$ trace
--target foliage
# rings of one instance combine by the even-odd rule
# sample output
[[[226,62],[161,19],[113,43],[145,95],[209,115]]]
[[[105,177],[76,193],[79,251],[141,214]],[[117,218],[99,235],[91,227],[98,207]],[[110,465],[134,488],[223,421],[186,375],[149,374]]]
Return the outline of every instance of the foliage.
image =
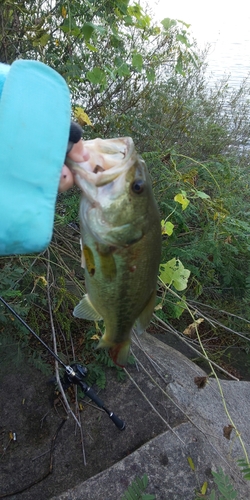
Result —
[[[204,483],[200,491],[196,493],[196,496],[194,500],[198,500],[202,499],[207,500],[237,500],[238,496],[237,492],[234,489],[230,482],[230,478],[225,474],[221,467],[220,467],[218,471],[219,472],[211,471],[217,488],[216,490],[214,489],[211,490],[210,494],[207,494],[207,482]],[[192,470],[195,472],[195,467],[191,458],[192,457],[188,457],[189,464]]]
[[[148,485],[148,478],[146,474],[145,474],[141,477],[143,478],[136,477],[124,494],[121,500],[155,500],[155,495],[149,494],[145,494],[143,493],[146,489]]]
[[[233,488],[230,482],[230,481],[229,477],[225,474],[221,468],[220,467],[217,473],[213,471],[212,472],[214,479],[215,482],[221,495],[220,494],[219,500],[236,500],[237,498],[237,493]],[[215,493],[213,489],[210,495],[210,500],[215,499]]]
[[[189,282],[189,297],[202,299],[204,292],[207,300],[224,296],[225,298],[232,294],[234,298],[243,297],[247,290],[247,281],[249,274],[249,236],[250,226],[248,222],[248,212],[244,210],[246,195],[247,173],[241,169],[234,159],[228,159],[224,157],[212,158],[205,162],[201,162],[171,151],[166,155],[152,153],[143,155],[150,168],[164,223],[169,222],[173,225],[173,231],[163,241],[163,262],[172,259],[179,258],[192,273]],[[189,204],[183,209],[183,200],[188,200]],[[242,311],[246,305],[241,302]]]
[[[37,256],[0,257],[0,294],[42,339],[53,349],[51,342],[51,327],[49,315],[49,301],[51,305],[56,332],[58,354],[64,363],[70,364],[77,359],[79,363],[85,364],[88,370],[87,382],[91,385],[95,384],[101,388],[105,388],[106,380],[105,369],[110,368],[117,371],[118,379],[122,381],[125,377],[123,370],[115,366],[106,351],[96,350],[97,341],[99,330],[89,327],[89,322],[80,321],[73,318],[72,311],[84,291],[82,271],[79,260],[79,244],[78,229],[63,226],[62,234],[60,231],[61,221],[55,230],[54,240],[50,246],[49,252],[45,252]],[[11,363],[18,367],[26,357],[30,363],[47,375],[53,370],[53,359],[39,343],[15,317],[0,302],[1,339],[0,344],[2,363],[2,368],[7,366]],[[51,294],[48,298],[48,286]],[[48,275],[52,281],[48,283]],[[133,363],[133,359],[128,360]],[[76,237],[72,236],[76,233]]]
[[[249,182],[248,178],[250,117],[249,112],[249,81],[245,81],[239,89],[231,90],[226,79],[212,87],[207,80],[205,58],[191,42],[185,22],[166,18],[157,26],[137,3],[131,4],[126,0],[53,2],[45,0],[2,0],[0,12],[2,30],[0,36],[0,60],[10,63],[18,57],[37,59],[50,65],[63,75],[70,87],[74,114],[85,125],[84,134],[85,138],[131,135],[149,168],[156,198],[160,208],[163,230],[161,277],[173,291],[177,289],[181,294],[179,298],[166,292],[166,286],[159,285],[156,314],[167,321],[187,318],[186,297],[246,317],[250,315],[249,218]],[[98,366],[106,367],[110,361],[102,351],[93,351],[95,341],[89,337],[89,326],[72,318],[71,311],[84,290],[83,274],[79,263],[78,190],[58,196],[55,232],[49,255],[0,258],[1,293],[39,333],[49,332],[46,279],[49,262],[53,273],[52,286],[52,304],[57,328],[60,354],[71,360],[74,354],[68,347],[73,340],[80,358],[86,352],[85,362],[90,365],[89,374],[91,380],[103,387],[104,377]],[[1,306],[0,313],[4,336],[8,329],[13,332],[18,348],[26,343],[27,335]],[[229,327],[241,330],[241,320],[227,316],[223,321]],[[185,271],[179,284],[168,272],[179,271],[182,265]],[[88,124],[83,109],[92,121]],[[38,346],[32,345],[32,357]]]
[[[179,259],[173,258],[165,264],[161,264],[160,269],[160,279],[165,283],[169,285],[173,285],[176,290],[180,291],[184,290],[187,286],[187,281],[190,275],[190,271],[184,268],[183,264],[181,263]]]
[[[166,19],[159,25],[153,24],[149,16],[138,3],[130,4],[128,0],[96,0],[90,1],[80,0],[68,2],[61,0],[57,2],[41,0],[12,0],[1,3],[0,20],[3,28],[0,35],[0,61],[9,63],[18,58],[34,59],[42,61],[58,71],[66,80],[70,88],[74,106],[86,109],[95,127],[88,132],[92,135],[105,135],[113,133],[112,117],[116,114],[116,119],[125,125],[127,112],[136,107],[140,101],[146,97],[165,66],[183,75],[189,63],[196,64],[196,55],[189,40],[188,27],[184,22]]]
[[[244,81],[239,89],[231,90],[226,78],[212,87],[207,80],[205,58],[190,41],[187,24],[167,18],[157,27],[138,3],[131,4],[126,0],[59,1],[31,0],[0,0],[0,16],[2,29],[0,35],[0,60],[9,63],[19,57],[37,59],[53,67],[66,79],[71,91],[74,117],[83,125],[85,138],[131,135],[149,168],[162,220],[162,261],[157,298],[156,315],[166,321],[183,322],[183,330],[190,321],[186,299],[222,309],[223,322],[226,327],[242,332],[241,316],[250,317],[249,212],[249,81]],[[55,324],[59,357],[68,364],[75,360],[88,367],[87,383],[104,389],[106,382],[106,369],[115,369],[120,380],[125,379],[124,371],[115,367],[107,352],[95,349],[103,326],[73,319],[72,310],[84,292],[84,279],[79,257],[79,193],[76,189],[58,196],[54,236],[48,252],[35,256],[0,257],[0,293],[51,347],[49,300],[51,305]],[[51,358],[7,310],[0,306],[2,364],[21,363],[25,357],[46,374],[51,370]],[[220,469],[212,474],[217,487],[207,494],[207,482],[198,490],[197,497],[212,500],[237,499],[237,493],[233,488],[227,475]],[[149,479],[145,476],[135,479],[122,499],[153,499],[154,495],[144,494]],[[249,463],[242,459],[238,463],[246,480],[250,477]],[[194,463],[189,459],[190,468],[195,472]],[[249,350],[244,339],[241,344]],[[216,339],[221,335],[217,328]]]
[[[79,218],[78,214],[79,210],[79,191],[75,186],[73,189],[67,192],[58,195],[57,204],[57,208],[55,216],[55,221],[59,226],[63,226],[72,224],[73,228],[79,228]]]
[[[153,89],[149,100],[147,95],[131,113],[129,118],[133,133],[140,145],[141,151],[168,153],[168,151],[173,149],[177,152],[201,161],[206,160],[210,157],[218,157],[219,155],[232,156],[236,154],[238,161],[248,153],[249,141],[249,123],[250,119],[248,99],[249,93],[249,79],[244,81],[238,89],[231,89],[226,79],[213,84],[209,82],[206,73],[205,54],[199,54],[199,63],[188,67],[185,77],[169,72],[169,67],[163,70]]]
[[[250,464],[244,459],[239,459],[237,462],[239,466],[244,477],[244,479],[250,480]]]
[[[106,350],[96,350],[97,340],[99,342],[100,336],[103,332],[103,322],[101,322],[98,327],[102,329],[97,334],[98,330],[95,328],[90,328],[86,333],[83,351],[82,352],[82,360],[86,360],[91,352],[92,362],[88,363],[87,366],[88,372],[87,377],[87,381],[89,385],[95,384],[102,389],[104,389],[106,385],[106,368],[112,368],[116,370],[118,380],[123,381],[126,376],[122,368],[116,366],[110,357]],[[128,364],[134,364],[134,360],[131,355],[128,360]]]

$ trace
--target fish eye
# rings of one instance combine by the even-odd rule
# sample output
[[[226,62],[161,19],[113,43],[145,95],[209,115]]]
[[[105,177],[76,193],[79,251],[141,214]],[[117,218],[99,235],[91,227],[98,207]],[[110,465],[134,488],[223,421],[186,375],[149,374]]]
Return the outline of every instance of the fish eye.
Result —
[[[133,192],[136,194],[141,194],[143,192],[144,188],[144,181],[142,179],[138,179],[133,182],[131,187]]]

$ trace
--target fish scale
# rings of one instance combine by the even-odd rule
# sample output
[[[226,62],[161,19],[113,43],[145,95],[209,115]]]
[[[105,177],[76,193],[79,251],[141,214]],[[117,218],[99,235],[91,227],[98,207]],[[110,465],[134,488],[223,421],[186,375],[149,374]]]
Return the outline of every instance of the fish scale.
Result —
[[[108,348],[113,361],[120,366],[125,366],[129,352],[133,325],[141,333],[149,323],[154,309],[157,283],[157,278],[161,252],[161,228],[159,212],[154,197],[150,178],[145,162],[137,155],[132,138],[87,141],[83,144],[89,151],[90,159],[78,165],[71,161],[67,163],[73,173],[76,183],[82,191],[80,206],[80,218],[85,280],[87,293],[76,307],[73,313],[76,317],[96,320],[102,318],[105,324],[105,331],[97,347]],[[96,168],[96,158],[101,164],[102,170]]]

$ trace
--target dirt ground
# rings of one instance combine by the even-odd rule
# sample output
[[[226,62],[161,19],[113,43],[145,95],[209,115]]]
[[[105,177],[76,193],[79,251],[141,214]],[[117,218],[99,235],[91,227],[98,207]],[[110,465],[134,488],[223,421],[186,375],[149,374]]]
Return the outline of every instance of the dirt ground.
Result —
[[[84,466],[80,434],[72,417],[67,417],[62,405],[54,405],[54,387],[48,384],[48,378],[24,361],[18,369],[10,365],[0,371],[0,474],[1,478],[0,489],[0,498],[9,498],[13,500],[47,500],[107,468],[131,453],[147,441],[166,430],[166,425],[153,411],[128,376],[124,382],[118,382],[115,374],[111,369],[107,374],[107,388],[99,392],[105,406],[121,417],[126,423],[126,429],[122,431],[118,430],[106,413],[86,404],[84,399],[81,416],[87,465]],[[183,415],[169,401],[163,400],[161,392],[156,390],[154,386],[141,370],[137,370],[136,366],[131,366],[129,371],[157,409],[172,427],[184,421]],[[142,363],[150,370],[145,358]],[[17,440],[11,439],[14,432]],[[55,449],[51,452],[51,444]],[[157,381],[162,384],[160,377]]]
[[[126,422],[126,429],[122,431],[118,430],[106,413],[88,404],[88,397],[82,401],[81,419],[87,466],[84,466],[80,432],[71,416],[68,417],[55,392],[55,386],[48,383],[51,377],[44,375],[24,360],[16,367],[13,363],[11,355],[2,347],[0,338],[0,357],[2,361],[0,368],[0,497],[14,500],[49,500],[52,496],[57,495],[109,467],[126,456],[157,435],[166,430],[166,425],[151,408],[140,392],[127,376],[124,382],[117,382],[117,372],[111,369],[107,370],[107,385],[105,391],[94,388],[108,409],[115,413]],[[150,401],[172,428],[184,421],[184,417],[174,405],[164,397],[142,370],[130,365],[128,370]],[[189,357],[193,357],[193,352],[174,337],[160,334],[153,330],[154,335]],[[165,389],[170,380],[166,379],[164,383],[155,373],[145,357],[134,348],[141,361],[158,383]],[[245,369],[242,378],[248,379],[248,373]],[[71,396],[72,409],[76,408]],[[16,440],[12,439],[15,432]]]

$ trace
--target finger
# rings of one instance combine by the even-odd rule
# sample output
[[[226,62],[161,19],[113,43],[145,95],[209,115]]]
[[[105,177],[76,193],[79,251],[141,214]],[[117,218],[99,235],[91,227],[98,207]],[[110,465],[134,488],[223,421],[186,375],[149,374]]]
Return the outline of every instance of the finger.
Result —
[[[78,162],[88,161],[90,156],[89,153],[85,147],[84,149],[84,142],[85,141],[81,140],[74,144],[71,150],[68,155],[73,161]]]
[[[59,186],[59,192],[63,192],[73,187],[74,183],[74,179],[72,174],[68,167],[65,164],[62,169],[60,181]]]

